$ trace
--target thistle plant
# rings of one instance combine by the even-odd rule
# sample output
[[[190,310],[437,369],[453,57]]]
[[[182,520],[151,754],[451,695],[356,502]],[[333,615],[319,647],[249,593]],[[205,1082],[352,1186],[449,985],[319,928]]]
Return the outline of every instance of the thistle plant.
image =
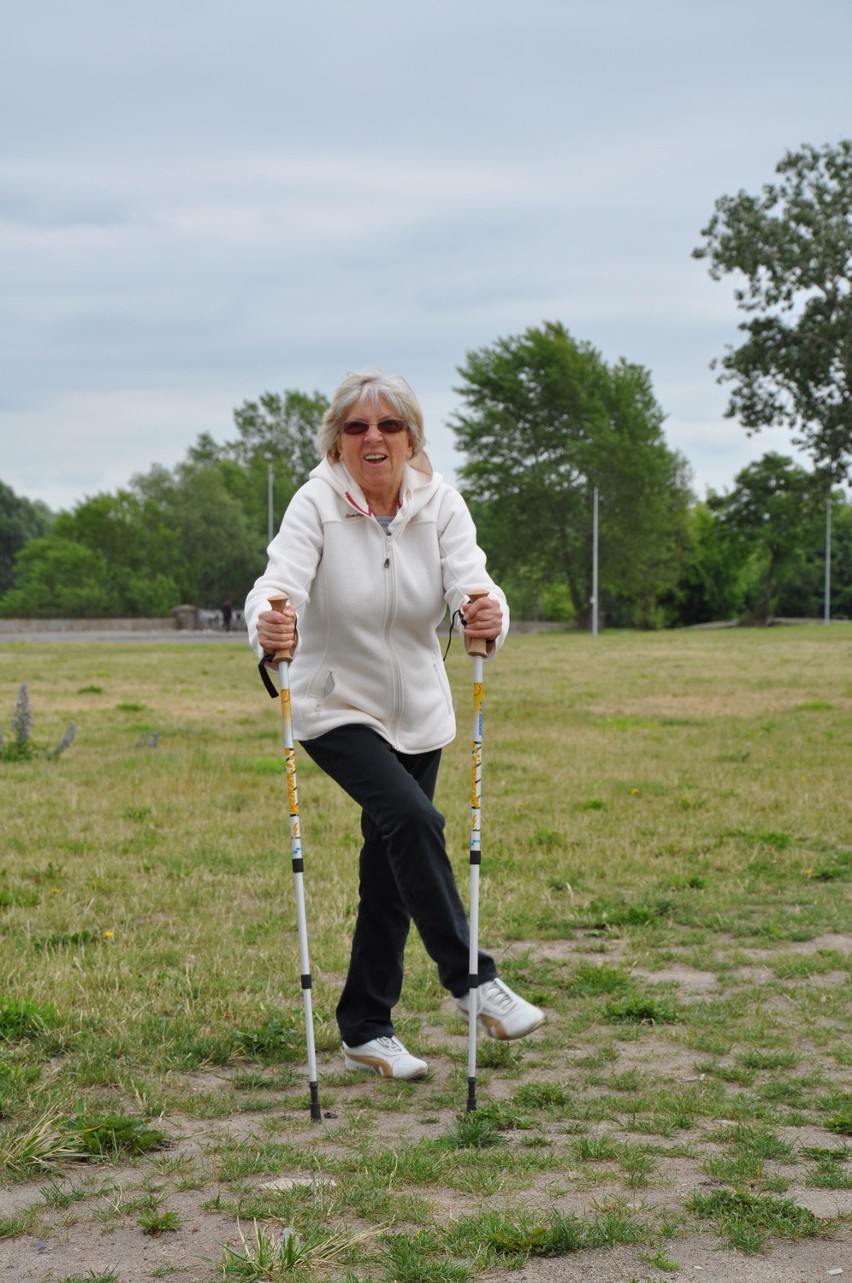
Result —
[[[18,756],[29,756],[32,752],[31,729],[32,719],[26,683],[22,683],[20,686],[14,714],[11,725],[14,737],[13,746]]]
[[[11,724],[12,738],[7,742],[0,729],[0,761],[26,760],[42,754],[49,759],[56,759],[69,747],[76,735],[76,723],[71,723],[58,743],[51,750],[41,750],[32,737],[32,714],[26,682],[21,683]]]
[[[75,738],[77,728],[76,723],[71,722],[63,735],[57,744],[50,750],[46,754],[49,759],[56,759],[68,748]]]

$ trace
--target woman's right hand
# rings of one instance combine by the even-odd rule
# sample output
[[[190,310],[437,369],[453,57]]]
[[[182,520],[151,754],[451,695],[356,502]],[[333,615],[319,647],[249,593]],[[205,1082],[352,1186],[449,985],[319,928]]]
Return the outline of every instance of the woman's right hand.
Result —
[[[297,634],[297,620],[296,611],[288,605],[283,611],[265,610],[258,615],[256,626],[258,642],[265,653],[272,654],[282,651],[292,654],[296,646]],[[270,663],[270,668],[278,665]]]

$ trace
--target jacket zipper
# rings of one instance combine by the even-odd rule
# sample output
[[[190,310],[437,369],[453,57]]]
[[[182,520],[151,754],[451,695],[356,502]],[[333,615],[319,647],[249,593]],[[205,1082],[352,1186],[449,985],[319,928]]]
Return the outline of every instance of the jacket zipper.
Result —
[[[391,623],[395,615],[397,600],[397,583],[395,569],[391,563],[392,540],[390,534],[385,531],[385,553],[384,568],[390,572],[386,585],[387,591],[384,627],[384,642],[392,679],[392,693],[390,713],[390,727],[392,739],[396,740],[402,713],[402,682],[399,661],[390,642]]]

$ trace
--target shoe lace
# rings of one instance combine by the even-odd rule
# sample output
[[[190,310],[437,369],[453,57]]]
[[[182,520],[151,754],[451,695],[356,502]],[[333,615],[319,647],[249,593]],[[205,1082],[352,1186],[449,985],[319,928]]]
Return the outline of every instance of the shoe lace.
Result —
[[[513,1004],[514,999],[509,990],[497,978],[483,988],[483,997],[490,1003],[507,1011]]]

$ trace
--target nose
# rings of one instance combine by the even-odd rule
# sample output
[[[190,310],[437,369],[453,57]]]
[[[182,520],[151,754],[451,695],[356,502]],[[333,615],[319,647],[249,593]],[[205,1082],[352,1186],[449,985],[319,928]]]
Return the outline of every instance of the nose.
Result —
[[[374,444],[377,442],[384,442],[384,437],[379,428],[377,423],[373,422],[369,424],[368,429],[363,438],[365,442],[369,442]]]

